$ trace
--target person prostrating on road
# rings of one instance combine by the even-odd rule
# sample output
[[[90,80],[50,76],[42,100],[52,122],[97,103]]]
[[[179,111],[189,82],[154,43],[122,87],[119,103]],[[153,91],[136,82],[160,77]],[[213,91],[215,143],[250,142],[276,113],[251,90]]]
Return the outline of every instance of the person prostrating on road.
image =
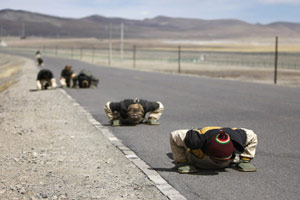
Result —
[[[112,126],[129,125],[135,125],[140,123],[144,123],[144,122],[151,125],[160,125],[159,120],[161,116],[164,109],[164,107],[162,103],[158,101],[154,102],[136,98],[137,99],[126,99],[122,101],[118,102],[107,102],[104,108],[105,111],[112,125]]]
[[[79,87],[80,88],[96,88],[98,86],[99,80],[99,79],[93,76],[89,70],[83,69],[82,69],[77,76],[76,76],[72,79],[73,83],[73,86],[71,87],[75,88]]]
[[[37,76],[36,85],[37,83],[37,88],[38,90],[55,89],[57,87],[56,80],[54,77],[53,73],[49,70],[47,69],[44,69],[40,70]]]
[[[64,87],[72,87],[73,85],[73,80],[76,76],[76,75],[72,69],[72,66],[70,65],[66,65],[62,71],[61,70],[61,75],[60,82],[63,88]]]
[[[180,173],[193,173],[198,172],[198,169],[220,169],[232,166],[240,171],[249,172],[256,171],[256,167],[249,162],[254,158],[257,144],[257,135],[251,130],[243,128],[233,128],[211,127],[202,128],[187,130],[177,130],[170,133],[170,143],[176,170]]]

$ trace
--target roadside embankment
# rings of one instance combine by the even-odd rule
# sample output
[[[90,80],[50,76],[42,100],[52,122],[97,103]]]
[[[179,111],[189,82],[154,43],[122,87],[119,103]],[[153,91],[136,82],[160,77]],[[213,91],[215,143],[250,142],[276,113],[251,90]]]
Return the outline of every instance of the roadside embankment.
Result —
[[[20,58],[21,57],[7,55],[3,54],[0,54],[0,92],[4,91],[6,89],[11,85],[15,83],[17,78],[20,74],[22,67],[23,66],[25,62],[24,59]]]

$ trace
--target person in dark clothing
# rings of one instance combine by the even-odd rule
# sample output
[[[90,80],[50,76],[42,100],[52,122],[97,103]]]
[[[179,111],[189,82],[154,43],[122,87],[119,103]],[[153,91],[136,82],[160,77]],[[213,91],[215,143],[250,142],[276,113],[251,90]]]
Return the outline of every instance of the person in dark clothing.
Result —
[[[141,99],[125,99],[125,100],[118,102],[107,102],[104,108],[105,111],[112,125],[113,126],[126,125],[133,125],[145,122],[151,125],[157,125],[159,124],[159,120],[161,116],[164,109],[164,107],[162,103],[158,101],[157,102],[149,101]]]
[[[50,70],[46,69],[41,69],[43,70],[40,70],[37,76],[37,80],[36,82],[38,91],[39,90],[51,89],[56,88],[56,81],[54,77],[52,72]]]
[[[73,78],[73,87],[86,88],[96,88],[98,84],[99,81],[100,80],[91,75],[91,73],[89,71],[84,69],[85,70],[81,70],[79,74]]]
[[[35,55],[36,61],[38,66],[43,66],[44,64],[44,62],[41,55],[40,51],[37,51]]]
[[[63,87],[72,87],[73,85],[73,80],[76,76],[76,75],[72,69],[72,66],[68,65],[67,64],[61,72],[61,75],[60,82]]]
[[[235,168],[241,171],[248,172],[256,171],[256,167],[249,162],[254,158],[257,144],[257,135],[251,130],[243,128],[233,128],[211,127],[204,127],[204,128],[185,130],[178,130],[171,132],[170,139],[170,144],[174,161],[176,162],[175,167],[179,173],[191,173],[198,172],[197,168],[206,169],[216,169],[225,168],[231,166],[235,166]]]

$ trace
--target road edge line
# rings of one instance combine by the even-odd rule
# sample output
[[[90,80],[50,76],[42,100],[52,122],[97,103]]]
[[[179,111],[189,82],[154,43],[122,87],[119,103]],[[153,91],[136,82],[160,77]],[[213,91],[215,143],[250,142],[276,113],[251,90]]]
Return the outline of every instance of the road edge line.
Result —
[[[98,121],[82,106],[64,90],[62,89],[58,89],[69,99],[73,106],[77,107],[77,110],[86,116],[89,122],[105,136],[110,141],[112,145],[118,148],[125,156],[128,159],[148,177],[155,185],[158,189],[164,195],[171,200],[187,200],[182,194],[172,186],[163,178],[152,168],[145,162],[140,158],[129,148],[122,143],[109,129],[105,127]]]

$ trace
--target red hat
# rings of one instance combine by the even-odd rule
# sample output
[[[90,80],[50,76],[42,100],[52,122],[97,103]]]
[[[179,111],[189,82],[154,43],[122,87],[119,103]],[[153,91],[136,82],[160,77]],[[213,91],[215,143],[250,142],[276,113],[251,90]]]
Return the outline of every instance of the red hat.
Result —
[[[231,142],[229,134],[225,133],[225,131],[224,130],[220,130],[219,134],[214,135],[212,138],[209,146],[208,149],[209,156],[210,156],[215,160],[225,161],[230,159],[234,150],[234,148],[232,142]]]

